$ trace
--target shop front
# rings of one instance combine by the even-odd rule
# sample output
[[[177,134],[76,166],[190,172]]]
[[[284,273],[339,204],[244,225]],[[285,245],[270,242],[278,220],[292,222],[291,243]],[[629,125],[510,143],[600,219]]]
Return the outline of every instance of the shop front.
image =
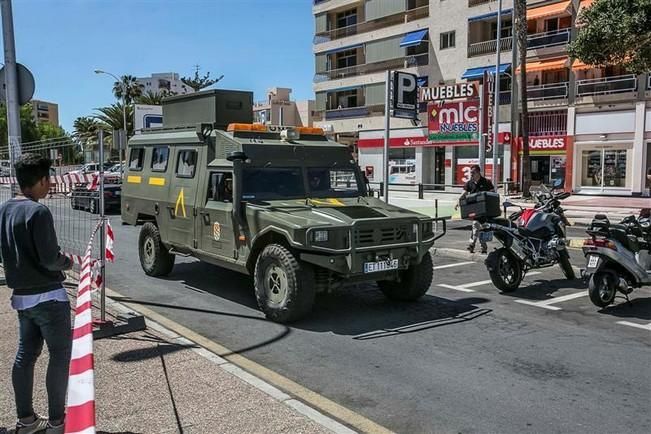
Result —
[[[538,136],[529,138],[529,149],[531,173],[531,181],[532,185],[541,185],[539,184],[551,185],[558,179],[565,181],[566,175],[567,154],[568,136]],[[518,155],[522,156],[521,138],[520,137]]]

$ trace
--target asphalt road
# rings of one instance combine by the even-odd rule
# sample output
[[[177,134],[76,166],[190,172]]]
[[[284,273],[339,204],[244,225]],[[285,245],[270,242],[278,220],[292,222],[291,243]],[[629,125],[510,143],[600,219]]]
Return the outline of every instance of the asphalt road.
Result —
[[[393,430],[404,433],[437,432],[471,433],[478,432],[520,433],[524,432],[651,433],[651,394],[651,330],[618,323],[623,320],[641,327],[651,323],[651,290],[635,291],[632,305],[620,302],[615,306],[599,312],[588,300],[582,281],[565,281],[558,269],[549,269],[526,278],[526,286],[513,294],[501,294],[490,284],[483,264],[436,256],[435,282],[426,296],[417,303],[397,303],[386,300],[374,285],[353,287],[319,297],[312,316],[289,327],[266,321],[257,309],[250,278],[187,258],[179,258],[173,272],[165,279],[149,278],[141,271],[137,253],[138,228],[121,225],[119,215],[111,218],[116,237],[117,263],[108,266],[108,286],[185,326]],[[464,249],[466,231],[452,229],[440,244]],[[577,266],[582,266],[582,258],[575,252],[572,259]]]

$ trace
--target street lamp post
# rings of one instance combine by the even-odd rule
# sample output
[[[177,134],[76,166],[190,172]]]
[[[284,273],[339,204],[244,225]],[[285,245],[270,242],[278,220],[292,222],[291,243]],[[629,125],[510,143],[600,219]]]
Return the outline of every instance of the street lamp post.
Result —
[[[124,138],[126,141],[127,135],[127,126],[126,107],[127,89],[126,84],[119,78],[115,75],[109,72],[97,69],[98,70],[93,71],[97,74],[104,74],[108,75],[112,77],[119,83],[122,88],[122,99],[123,105],[122,109],[123,115],[123,124]],[[123,148],[122,138],[120,138],[119,145],[120,174],[122,175],[123,169],[123,163],[124,159],[123,152],[124,146]],[[101,165],[105,162],[100,162]]]

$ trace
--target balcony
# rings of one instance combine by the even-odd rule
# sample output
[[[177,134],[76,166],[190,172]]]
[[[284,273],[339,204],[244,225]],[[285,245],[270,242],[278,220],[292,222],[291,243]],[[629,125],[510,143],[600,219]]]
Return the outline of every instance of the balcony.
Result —
[[[495,0],[468,0],[468,7],[478,6],[479,5],[487,3],[497,1]]]
[[[491,54],[496,52],[497,46],[497,39],[475,43],[468,44],[468,57],[472,57],[487,54]],[[512,48],[512,37],[504,37],[506,38],[501,38],[500,43],[502,51],[510,51]]]
[[[576,96],[578,97],[596,95],[605,95],[629,92],[633,92],[637,90],[637,77],[632,74],[628,75],[615,76],[595,79],[580,80],[576,82]]]
[[[528,100],[535,101],[539,100],[560,99],[566,99],[568,96],[569,82],[561,82],[557,83],[553,83],[536,86],[527,86],[527,94]]]
[[[570,28],[567,29],[563,29],[547,32],[532,34],[528,35],[528,40],[527,45],[528,49],[537,49],[562,45],[566,45],[570,39]]]
[[[327,42],[338,39],[395,25],[402,24],[425,18],[429,16],[429,5],[388,16],[377,20],[363,22],[348,26],[330,30],[325,32],[316,33],[314,37],[313,43],[318,44]]]
[[[325,115],[325,119],[328,120],[363,117],[368,116],[369,112],[369,108],[364,106],[359,107],[345,108],[330,110],[326,110]]]
[[[427,53],[410,56],[378,62],[363,64],[321,72],[316,74],[313,81],[316,83],[331,80],[340,79],[348,77],[363,75],[375,72],[393,69],[401,69],[410,67],[427,65],[429,61],[429,57]]]
[[[509,105],[511,102],[511,90],[502,90],[504,91],[500,91],[500,95],[499,102],[500,105]]]

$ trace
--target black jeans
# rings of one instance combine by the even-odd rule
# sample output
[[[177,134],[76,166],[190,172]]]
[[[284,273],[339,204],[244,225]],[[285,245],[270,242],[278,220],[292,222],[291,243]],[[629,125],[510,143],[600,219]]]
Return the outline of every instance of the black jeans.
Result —
[[[70,304],[66,302],[48,301],[28,309],[18,311],[19,327],[19,345],[12,373],[12,377],[18,418],[25,418],[34,414],[33,405],[33,387],[34,365],[41,352],[44,340],[47,345],[49,353],[49,360],[46,377],[46,384],[48,399],[49,420],[56,420],[63,419],[65,410],[65,401],[67,389],[72,340]]]

